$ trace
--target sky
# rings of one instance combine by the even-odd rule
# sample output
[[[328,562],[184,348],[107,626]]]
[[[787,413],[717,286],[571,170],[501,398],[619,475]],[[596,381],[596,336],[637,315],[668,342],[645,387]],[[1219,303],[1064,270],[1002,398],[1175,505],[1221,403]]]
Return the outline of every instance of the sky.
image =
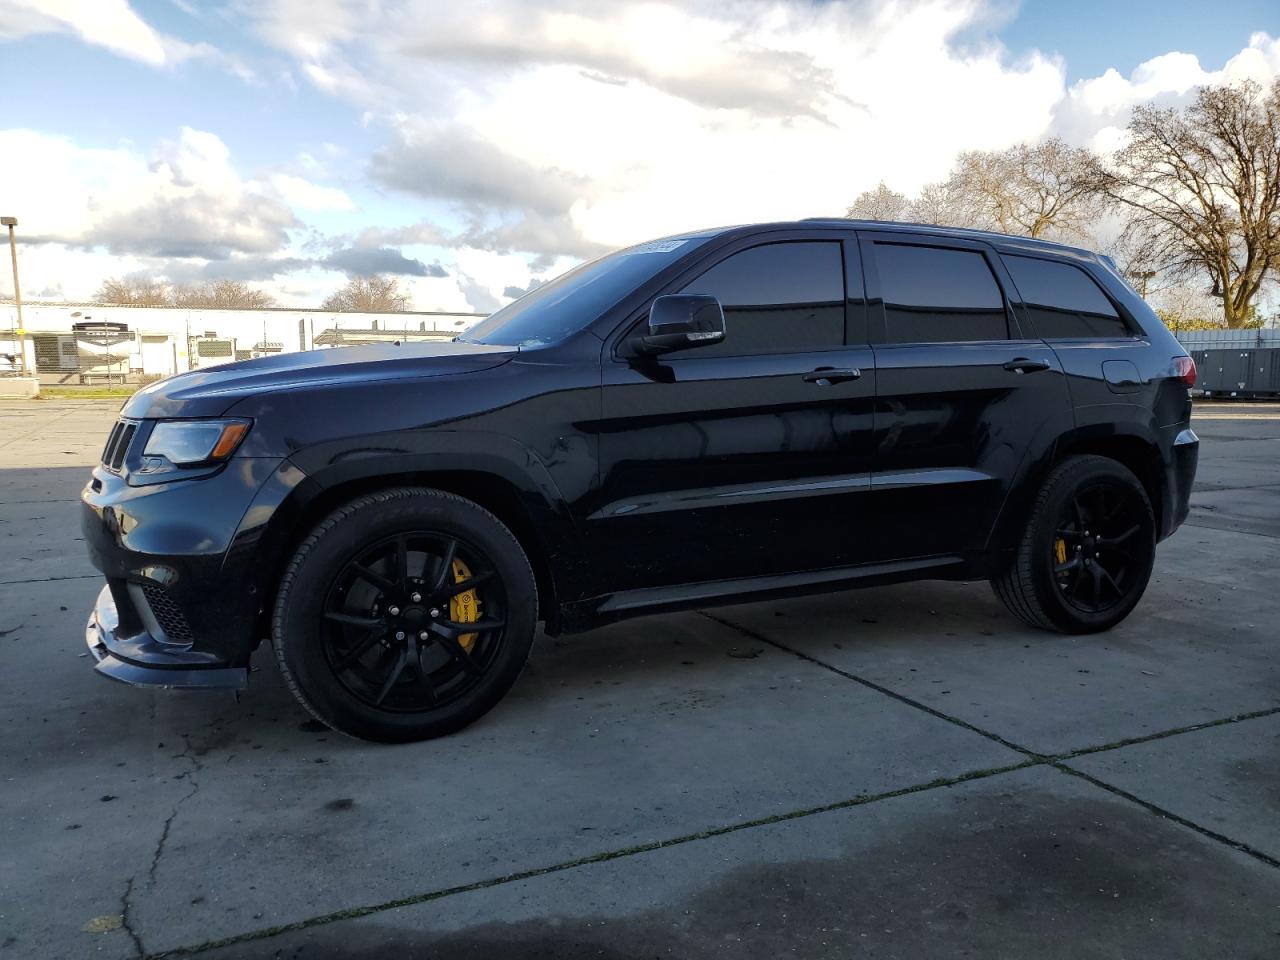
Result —
[[[353,276],[387,273],[400,277],[415,310],[489,311],[586,257],[641,240],[722,224],[840,214],[858,194],[883,179],[906,194],[945,176],[959,150],[999,148],[1052,135],[1103,150],[1116,146],[1135,103],[1184,104],[1200,84],[1280,77],[1280,4],[1271,2],[973,0],[392,0],[0,0],[0,214],[18,217],[23,294],[26,299],[89,300],[106,277],[140,275],[178,282],[243,279],[288,306],[313,307]],[[13,292],[8,270],[0,270],[0,294]]]

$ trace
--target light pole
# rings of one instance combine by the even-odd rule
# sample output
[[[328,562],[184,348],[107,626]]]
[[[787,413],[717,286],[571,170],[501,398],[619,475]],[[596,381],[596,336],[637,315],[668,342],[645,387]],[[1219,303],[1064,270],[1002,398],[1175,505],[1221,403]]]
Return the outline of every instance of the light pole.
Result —
[[[18,222],[15,217],[0,217],[0,225],[7,226],[11,256],[13,279],[14,295],[17,318],[17,332],[22,374],[27,374],[27,364],[25,348],[25,332],[22,316],[22,307],[19,282],[15,235],[15,228]]]

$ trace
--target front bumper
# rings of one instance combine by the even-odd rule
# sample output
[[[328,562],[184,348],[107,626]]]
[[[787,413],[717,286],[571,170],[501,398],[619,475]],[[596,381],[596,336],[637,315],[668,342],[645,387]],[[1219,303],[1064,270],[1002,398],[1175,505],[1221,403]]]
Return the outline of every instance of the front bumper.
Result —
[[[86,639],[100,673],[123,682],[182,688],[234,689],[244,686],[251,652],[265,632],[261,613],[275,565],[262,552],[275,513],[302,475],[285,461],[246,458],[233,461],[218,474],[195,480],[132,487],[125,477],[98,466],[82,494],[82,530],[91,560],[108,580],[87,623]]]
[[[86,643],[96,662],[96,670],[106,677],[132,685],[162,687],[176,689],[237,690],[247,686],[248,669],[243,667],[221,667],[212,662],[210,656],[191,649],[189,645],[168,642],[143,629],[127,634],[121,630],[119,614],[110,584],[100,592],[86,627]]]

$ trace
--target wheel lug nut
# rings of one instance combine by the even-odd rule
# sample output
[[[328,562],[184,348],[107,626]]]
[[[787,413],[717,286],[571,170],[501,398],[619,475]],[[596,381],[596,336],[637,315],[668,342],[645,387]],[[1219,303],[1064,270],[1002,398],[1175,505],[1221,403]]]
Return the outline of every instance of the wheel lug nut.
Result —
[[[394,638],[398,641],[403,641],[407,635],[403,631],[397,631]]]
[[[421,599],[421,595],[416,592],[411,595],[411,602],[418,603]]]
[[[439,608],[432,608],[429,612],[431,617],[434,618],[438,617],[440,614]]]
[[[429,639],[429,634],[426,630],[419,632],[419,640],[425,641]]]
[[[398,616],[400,612],[399,607],[395,606],[390,606],[388,609],[388,613],[393,616]]]

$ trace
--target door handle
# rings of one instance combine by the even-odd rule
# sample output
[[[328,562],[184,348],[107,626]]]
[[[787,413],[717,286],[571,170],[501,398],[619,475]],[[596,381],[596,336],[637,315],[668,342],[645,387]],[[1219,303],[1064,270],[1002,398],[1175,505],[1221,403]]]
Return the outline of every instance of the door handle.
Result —
[[[1021,374],[1047,370],[1051,368],[1051,364],[1046,360],[1036,360],[1025,358],[1016,358],[1007,362],[1002,365],[1004,370]]]
[[[861,371],[856,368],[843,368],[821,367],[811,372],[803,374],[802,379],[806,382],[814,383],[825,386],[847,381],[857,380],[861,378]]]

